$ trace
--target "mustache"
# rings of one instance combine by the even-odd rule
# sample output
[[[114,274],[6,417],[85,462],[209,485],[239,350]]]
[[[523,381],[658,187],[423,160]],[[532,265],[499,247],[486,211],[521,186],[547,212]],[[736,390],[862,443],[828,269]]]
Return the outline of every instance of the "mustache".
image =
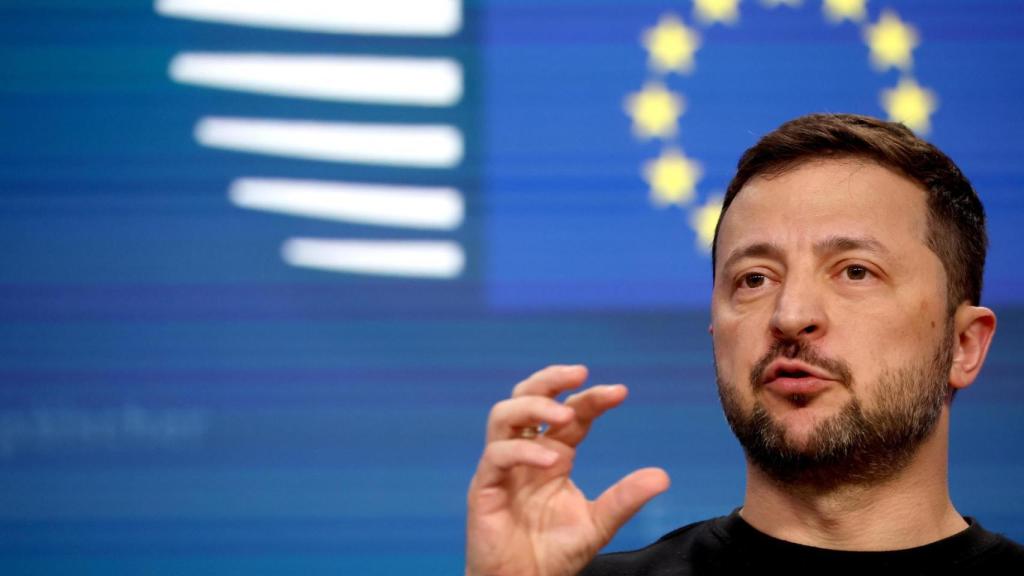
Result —
[[[806,341],[798,341],[776,340],[769,349],[752,368],[749,380],[754,388],[760,387],[764,381],[765,374],[770,364],[778,358],[783,357],[793,360],[798,360],[812,366],[826,371],[834,377],[846,388],[850,388],[852,384],[852,372],[848,364],[838,359],[825,357],[817,352]]]

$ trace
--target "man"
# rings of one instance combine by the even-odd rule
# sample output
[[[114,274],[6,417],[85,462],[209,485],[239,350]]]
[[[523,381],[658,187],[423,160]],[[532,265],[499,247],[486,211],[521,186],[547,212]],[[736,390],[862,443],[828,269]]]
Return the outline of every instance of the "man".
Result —
[[[551,366],[516,385],[511,398],[495,405],[488,421],[487,444],[468,493],[467,574],[731,574],[746,569],[776,568],[790,572],[1024,573],[1024,548],[958,514],[949,497],[947,479],[949,416],[954,394],[977,379],[997,323],[993,311],[979,306],[986,245],[983,207],[968,181],[945,155],[900,125],[855,115],[810,115],[786,123],[745,152],[725,198],[713,249],[712,336],[719,393],[727,419],[747,455],[747,486],[743,505],[730,515],[683,527],[641,551],[594,556],[644,503],[668,488],[669,479],[661,469],[643,469],[626,476],[591,503],[568,479],[575,450],[596,418],[623,401],[628,391],[623,385],[595,386],[557,402],[556,395],[582,385],[587,373],[583,366]]]

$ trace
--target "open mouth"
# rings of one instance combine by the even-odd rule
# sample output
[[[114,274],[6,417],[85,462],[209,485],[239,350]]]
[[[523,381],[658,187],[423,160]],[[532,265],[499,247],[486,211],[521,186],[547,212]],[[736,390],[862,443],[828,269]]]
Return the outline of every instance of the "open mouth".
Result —
[[[799,380],[803,379],[832,380],[834,379],[833,375],[822,369],[798,360],[780,358],[771,363],[764,372],[763,382],[768,383],[777,380]]]
[[[803,370],[797,369],[788,370],[784,369],[780,369],[775,376],[777,378],[804,378],[813,376],[808,372]]]
[[[799,406],[805,405],[811,401],[813,397],[827,388],[834,383],[832,375],[818,368],[796,360],[786,359],[778,359],[770,365],[766,371],[763,383],[768,390]]]

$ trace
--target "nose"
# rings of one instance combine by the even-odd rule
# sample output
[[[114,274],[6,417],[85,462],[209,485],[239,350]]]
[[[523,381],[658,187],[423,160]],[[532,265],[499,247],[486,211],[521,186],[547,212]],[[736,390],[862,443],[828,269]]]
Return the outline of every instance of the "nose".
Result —
[[[826,332],[828,320],[823,300],[822,287],[818,286],[812,277],[801,275],[789,275],[784,281],[776,296],[775,306],[771,319],[771,333],[777,339],[790,341],[820,339]]]

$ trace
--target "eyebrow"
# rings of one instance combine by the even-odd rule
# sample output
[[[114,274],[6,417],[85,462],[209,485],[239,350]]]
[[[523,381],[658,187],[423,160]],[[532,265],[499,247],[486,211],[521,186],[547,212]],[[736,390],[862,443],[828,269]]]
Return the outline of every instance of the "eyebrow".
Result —
[[[831,236],[815,244],[813,250],[817,256],[855,250],[863,250],[882,255],[887,255],[891,252],[878,240],[869,236],[854,237],[844,236]],[[776,260],[783,260],[784,251],[776,244],[768,242],[756,242],[738,248],[732,251],[722,266],[722,270],[726,270],[736,262],[744,258],[764,257]]]
[[[851,237],[845,236],[831,236],[817,243],[814,248],[814,252],[818,255],[830,254],[856,250],[862,250],[882,255],[889,255],[889,250],[881,242],[870,236]]]
[[[743,246],[733,250],[725,261],[722,266],[722,271],[727,270],[736,262],[744,258],[757,257],[766,257],[777,260],[782,260],[783,251],[778,245],[768,242],[758,242]]]

